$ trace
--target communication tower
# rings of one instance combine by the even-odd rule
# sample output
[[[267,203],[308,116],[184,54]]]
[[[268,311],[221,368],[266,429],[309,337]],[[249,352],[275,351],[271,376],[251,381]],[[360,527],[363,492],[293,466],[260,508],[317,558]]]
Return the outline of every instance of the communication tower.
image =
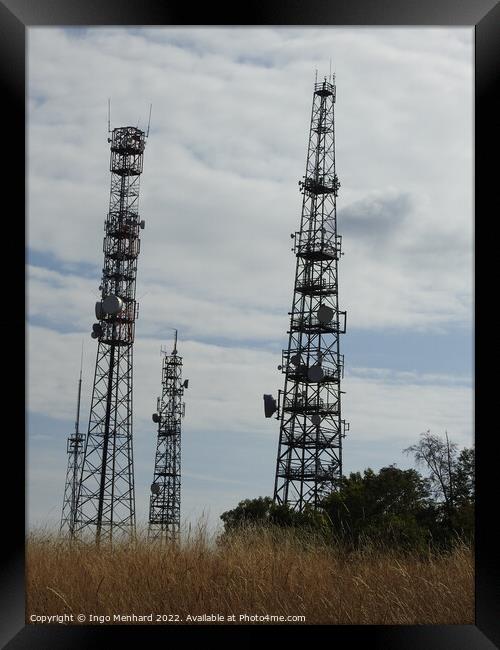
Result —
[[[342,236],[337,233],[336,199],[340,185],[335,168],[334,110],[336,95],[335,76],[314,84],[310,131],[305,175],[299,184],[303,197],[300,230],[290,235],[294,241],[292,250],[297,257],[293,299],[291,308],[288,347],[282,353],[282,362],[278,368],[284,375],[284,389],[278,392],[278,402],[270,395],[264,395],[265,416],[270,418],[276,411],[280,424],[280,430],[274,490],[274,503],[287,505],[300,512],[307,506],[317,508],[324,496],[334,490],[342,473],[342,441],[349,427],[341,415],[341,397],[340,382],[343,377],[344,359],[339,350],[339,337],[346,329],[346,313],[338,308],[338,262],[341,255]]]
[[[74,534],[76,515],[76,507],[79,481],[83,454],[84,438],[84,434],[80,433],[80,412],[81,398],[82,376],[83,352],[83,344],[79,379],[78,384],[77,406],[75,426],[75,432],[68,437],[67,442],[67,449],[68,459],[60,529],[60,535],[72,539]]]
[[[139,218],[139,192],[140,176],[143,170],[143,156],[147,134],[136,127],[127,126],[113,129],[109,138],[111,150],[110,162],[111,184],[109,208],[104,227],[104,263],[100,287],[101,299],[94,305],[97,322],[93,324],[92,338],[97,339],[97,354],[90,412],[77,504],[76,534],[83,538],[94,538],[96,542],[111,541],[114,537],[131,539],[135,534],[135,504],[132,432],[133,346],[138,307],[135,297],[136,287],[137,262],[140,249],[140,231],[146,223]]]
[[[177,352],[177,330],[175,330],[175,341],[173,350],[170,355],[162,348],[163,359],[162,372],[162,396],[158,398],[156,411],[152,416],[153,422],[157,424],[157,443],[153,481],[151,487],[148,538],[152,541],[163,543],[178,542],[180,533],[181,462],[181,421],[185,414],[185,404],[182,400],[184,392],[188,387],[188,380],[182,380],[182,359]]]

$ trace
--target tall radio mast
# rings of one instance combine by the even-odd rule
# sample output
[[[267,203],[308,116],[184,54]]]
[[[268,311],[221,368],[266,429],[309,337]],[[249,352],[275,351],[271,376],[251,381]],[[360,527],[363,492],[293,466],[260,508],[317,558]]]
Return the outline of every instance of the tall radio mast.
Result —
[[[188,386],[188,380],[182,380],[183,359],[177,353],[177,330],[175,330],[175,341],[173,350],[170,355],[162,348],[163,359],[162,372],[162,394],[157,403],[157,411],[152,415],[153,422],[157,424],[157,443],[153,481],[151,486],[148,539],[162,543],[179,541],[180,531],[181,464],[181,421],[185,414],[185,404],[182,400],[184,391]]]
[[[145,226],[138,213],[140,176],[143,170],[143,156],[146,139],[145,133],[137,128],[128,126],[113,129],[110,133],[111,153],[110,161],[111,183],[109,210],[105,221],[104,262],[100,291],[102,296],[95,306],[96,321],[91,335],[98,343],[88,432],[86,440],[77,504],[76,533],[83,538],[94,537],[95,541],[112,541],[113,537],[128,538],[135,536],[135,501],[132,438],[132,405],[133,347],[138,307],[135,297],[136,285],[137,261],[140,250],[140,231]]]
[[[83,352],[83,341],[80,370],[78,385],[77,407],[75,425],[75,432],[68,437],[67,442],[67,448],[68,460],[63,503],[62,513],[60,527],[60,535],[67,536],[71,539],[74,537],[77,498],[84,442],[84,434],[80,433],[80,412],[82,380]]]
[[[336,95],[335,75],[314,84],[310,131],[305,175],[299,184],[303,197],[300,230],[291,235],[297,260],[287,349],[283,351],[280,369],[285,376],[284,389],[279,391],[278,403],[269,395],[264,395],[265,415],[270,418],[276,411],[280,429],[273,502],[287,505],[300,512],[307,506],[318,507],[323,497],[335,489],[342,474],[342,442],[349,425],[342,419],[340,382],[343,375],[344,361],[339,349],[339,338],[346,328],[346,313],[338,308],[338,262],[340,258],[342,238],[337,232],[336,199],[340,185],[335,168],[334,108]]]

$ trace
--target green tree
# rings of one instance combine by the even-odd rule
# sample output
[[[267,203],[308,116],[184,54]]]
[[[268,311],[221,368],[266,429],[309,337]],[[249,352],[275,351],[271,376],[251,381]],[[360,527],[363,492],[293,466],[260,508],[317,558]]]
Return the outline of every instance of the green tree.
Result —
[[[369,468],[362,473],[357,472],[341,479],[339,490],[332,493],[323,500],[322,507],[330,519],[335,536],[349,545],[356,546],[369,541],[385,545],[412,548],[425,545],[429,540],[430,532],[424,522],[432,517],[432,504],[430,499],[429,484],[416,470],[402,470],[392,465],[381,469],[378,473]]]
[[[272,499],[269,497],[260,497],[252,499],[246,499],[239,502],[236,508],[224,512],[220,517],[224,523],[225,532],[228,532],[249,523],[267,523],[269,520],[270,509],[272,504]]]
[[[260,497],[253,499],[247,499],[239,502],[236,508],[226,511],[220,516],[224,524],[224,529],[227,533],[249,524],[272,525],[283,528],[290,527],[308,529],[324,533],[328,529],[329,521],[323,512],[307,507],[301,512],[297,512],[289,506],[284,504],[280,505],[274,504],[271,497]]]
[[[475,451],[473,447],[471,448],[463,448],[460,453],[454,465],[453,469],[452,478],[454,486],[455,498],[458,504],[467,502],[474,503],[475,485]]]
[[[428,470],[430,483],[434,495],[438,500],[442,500],[449,510],[453,507],[454,496],[453,492],[452,469],[456,459],[457,451],[457,447],[456,443],[450,443],[446,435],[446,441],[428,431],[421,434],[419,442],[403,450],[403,453],[409,454],[412,453],[418,466],[423,466]]]
[[[420,436],[419,442],[405,449],[403,453],[412,453],[417,464],[428,471],[431,488],[435,501],[436,520],[433,527],[433,535],[443,542],[450,541],[458,536],[469,540],[473,538],[474,532],[474,476],[475,454],[473,448],[464,448],[458,453],[458,445],[449,441],[447,432],[444,439],[428,431]]]

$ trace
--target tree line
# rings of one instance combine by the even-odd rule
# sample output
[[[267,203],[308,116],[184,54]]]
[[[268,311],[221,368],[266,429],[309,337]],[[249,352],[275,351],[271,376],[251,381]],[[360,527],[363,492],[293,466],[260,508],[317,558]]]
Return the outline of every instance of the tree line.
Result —
[[[401,470],[392,464],[376,472],[369,468],[340,478],[335,490],[326,496],[317,509],[307,507],[300,513],[285,505],[275,505],[269,496],[243,500],[233,509],[221,514],[226,536],[248,524],[268,526],[288,527],[313,531],[348,548],[359,548],[367,544],[413,550],[432,548],[450,549],[458,540],[473,544],[474,534],[474,473],[475,455],[473,447],[459,450],[458,445],[450,441],[447,434],[443,438],[428,431],[421,435],[417,443],[402,451],[413,456],[416,466],[425,471],[424,475],[416,469]]]

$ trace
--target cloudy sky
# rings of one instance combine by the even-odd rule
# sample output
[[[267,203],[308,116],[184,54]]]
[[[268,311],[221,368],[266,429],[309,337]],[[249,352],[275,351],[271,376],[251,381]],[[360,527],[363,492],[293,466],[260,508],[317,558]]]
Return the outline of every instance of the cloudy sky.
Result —
[[[286,342],[295,260],[290,250],[290,233],[298,228],[301,205],[298,181],[304,173],[314,74],[328,74],[330,58],[337,78],[336,147],[339,180],[338,223],[345,254],[339,267],[340,306],[348,311],[348,332],[340,341],[345,358],[344,415],[352,426],[344,445],[344,473],[387,465],[412,466],[401,450],[417,440],[420,432],[447,433],[462,447],[473,443],[473,325],[472,320],[473,208],[472,175],[473,29],[467,28],[202,28],[78,29],[30,28],[28,40],[28,373],[28,511],[30,525],[55,525],[59,521],[66,468],[66,437],[73,429],[81,344],[84,340],[82,430],[87,426],[97,342],[90,338],[101,273],[103,226],[109,199],[109,145],[107,141],[107,101],[111,97],[111,126],[146,125],[150,102],[154,105],[141,182],[140,214],[146,222],[138,265],[137,297],[141,308],[136,330],[134,386],[134,450],[138,522],[146,521],[156,439],[151,417],[161,386],[161,345],[172,346],[172,327],[178,327],[185,376],[190,379],[183,426],[182,519],[194,522],[203,514],[216,526],[219,515],[242,499],[272,494],[279,429],[277,420],[264,418],[262,394],[282,388],[283,377],[277,369]]]

